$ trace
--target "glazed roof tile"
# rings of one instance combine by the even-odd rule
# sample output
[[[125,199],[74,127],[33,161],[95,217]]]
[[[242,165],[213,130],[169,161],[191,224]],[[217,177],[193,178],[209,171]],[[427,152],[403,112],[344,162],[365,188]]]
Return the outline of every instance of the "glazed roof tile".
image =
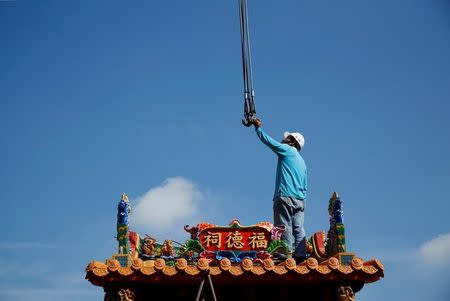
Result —
[[[266,259],[260,264],[255,264],[249,259],[244,259],[240,264],[232,263],[226,258],[219,261],[218,265],[210,265],[209,259],[201,258],[196,262],[190,263],[183,257],[174,261],[167,261],[162,258],[144,261],[140,259],[134,259],[130,267],[121,267],[117,260],[109,259],[105,263],[93,260],[86,268],[86,278],[95,285],[102,286],[109,282],[120,281],[157,282],[170,281],[172,277],[180,281],[186,281],[200,274],[208,272],[217,280],[224,278],[241,278],[251,276],[252,281],[284,279],[288,278],[293,282],[300,282],[305,281],[310,282],[332,280],[336,279],[357,281],[368,283],[376,281],[384,276],[384,268],[381,262],[377,259],[365,261],[355,256],[349,265],[342,265],[337,258],[333,257],[319,263],[315,258],[309,258],[298,265],[293,258],[277,264],[271,259]]]

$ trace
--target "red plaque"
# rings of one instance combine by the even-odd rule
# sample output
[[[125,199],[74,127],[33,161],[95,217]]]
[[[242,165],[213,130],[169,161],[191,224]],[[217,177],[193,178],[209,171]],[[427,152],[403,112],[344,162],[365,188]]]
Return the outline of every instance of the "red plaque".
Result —
[[[271,235],[269,231],[262,227],[254,226],[252,227],[243,227],[239,228],[233,227],[212,227],[204,229],[199,236],[200,243],[206,250],[211,251],[229,250],[230,251],[265,251],[271,242]]]

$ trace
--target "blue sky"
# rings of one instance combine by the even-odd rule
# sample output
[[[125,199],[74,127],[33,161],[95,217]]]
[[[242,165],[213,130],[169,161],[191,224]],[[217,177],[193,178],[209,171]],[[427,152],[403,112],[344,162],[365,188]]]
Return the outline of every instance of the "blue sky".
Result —
[[[0,1],[0,163],[1,202],[4,208],[2,222],[5,235],[0,244],[0,300],[16,301],[27,300],[102,300],[102,290],[84,280],[84,268],[92,259],[103,261],[116,251],[115,232],[116,206],[122,192],[128,193],[134,210],[131,223],[140,233],[179,240],[188,238],[181,226],[205,220],[222,225],[237,217],[244,225],[272,219],[271,202],[277,158],[257,140],[253,130],[242,126],[242,80],[237,0],[233,1]],[[279,140],[285,130],[301,131],[306,139],[303,155],[308,165],[309,185],[305,226],[308,235],[328,227],[327,202],[334,189],[342,196],[348,249],[365,259],[380,257],[387,270],[383,280],[366,286],[359,295],[360,300],[449,300],[450,228],[449,218],[450,148],[450,2],[445,0],[345,1],[262,0],[249,2],[252,49],[257,110],[266,132]]]

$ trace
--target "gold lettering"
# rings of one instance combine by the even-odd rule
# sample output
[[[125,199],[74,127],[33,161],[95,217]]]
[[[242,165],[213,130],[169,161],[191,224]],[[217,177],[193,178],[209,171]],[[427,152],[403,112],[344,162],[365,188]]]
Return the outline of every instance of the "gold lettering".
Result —
[[[252,233],[253,235],[249,237],[250,241],[249,242],[252,249],[259,248],[267,248],[268,243],[265,237],[264,233],[260,232],[262,233]]]
[[[227,236],[226,244],[227,248],[234,248],[239,249],[243,248],[244,245],[242,241],[243,238],[241,234],[237,231],[233,232],[230,232]]]
[[[204,245],[205,243],[207,247],[210,247],[211,245],[215,246],[214,245],[220,248],[221,246],[221,233],[212,233],[209,231],[208,230],[207,235],[204,236]]]

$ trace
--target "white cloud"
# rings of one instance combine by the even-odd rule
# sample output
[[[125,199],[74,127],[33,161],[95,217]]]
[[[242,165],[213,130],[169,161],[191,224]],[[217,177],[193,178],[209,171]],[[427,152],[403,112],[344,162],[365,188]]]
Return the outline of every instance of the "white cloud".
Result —
[[[136,228],[141,235],[148,234],[156,237],[161,233],[165,235],[177,232],[183,234],[183,238],[187,233],[182,229],[185,224],[198,222],[200,208],[204,209],[202,203],[205,199],[204,195],[194,183],[182,177],[167,178],[160,186],[152,188],[142,196],[137,198],[133,203],[130,221],[132,228]],[[170,237],[163,237],[165,239]]]
[[[446,233],[438,236],[422,244],[419,249],[418,254],[420,256],[420,260],[430,265],[450,265],[450,233]]]

